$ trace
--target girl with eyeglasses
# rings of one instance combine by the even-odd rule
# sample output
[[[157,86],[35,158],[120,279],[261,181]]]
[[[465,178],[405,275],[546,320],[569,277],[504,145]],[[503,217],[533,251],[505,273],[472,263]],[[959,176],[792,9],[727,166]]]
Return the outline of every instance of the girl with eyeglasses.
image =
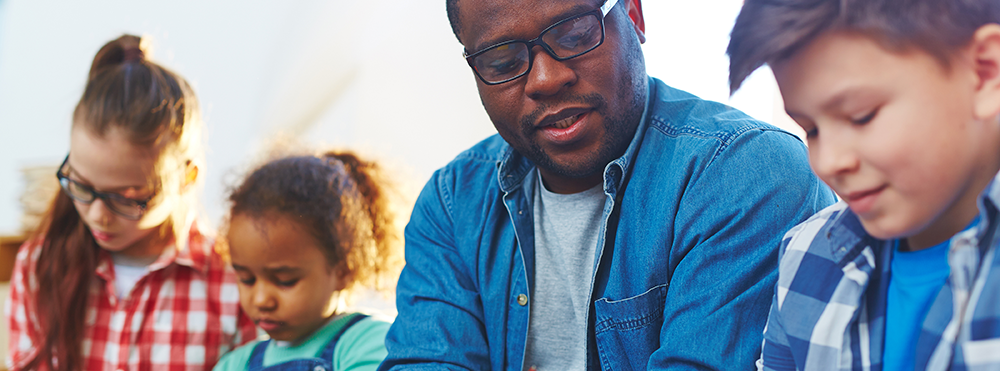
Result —
[[[199,206],[194,196],[203,156],[201,137],[202,125],[194,92],[182,77],[146,59],[144,40],[127,34],[104,45],[95,56],[83,95],[73,113],[68,156],[56,173],[61,188],[36,234],[18,251],[6,312],[10,331],[7,365],[16,370],[210,369],[223,353],[256,337],[254,325],[239,307],[236,277],[213,248],[213,239],[202,232],[194,221]]]

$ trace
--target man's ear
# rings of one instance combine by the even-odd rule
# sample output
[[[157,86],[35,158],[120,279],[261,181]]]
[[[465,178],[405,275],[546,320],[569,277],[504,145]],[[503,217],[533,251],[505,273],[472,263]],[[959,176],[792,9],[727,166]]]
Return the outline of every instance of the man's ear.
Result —
[[[624,0],[625,2],[626,10],[630,19],[633,23],[634,29],[639,39],[640,43],[644,43],[646,39],[644,34],[645,28],[641,4],[641,0]]]
[[[185,165],[185,174],[184,179],[183,188],[187,188],[195,184],[198,178],[199,173],[199,169],[197,165],[192,161],[188,160]]]
[[[975,32],[967,50],[971,55],[974,70],[977,80],[976,91],[974,97],[975,116],[980,119],[988,119],[1000,115],[1000,24],[988,24],[981,27]]]

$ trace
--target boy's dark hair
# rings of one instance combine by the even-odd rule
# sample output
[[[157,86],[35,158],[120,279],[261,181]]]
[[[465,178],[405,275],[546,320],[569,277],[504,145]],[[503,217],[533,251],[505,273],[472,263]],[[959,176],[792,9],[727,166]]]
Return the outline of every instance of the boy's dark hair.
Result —
[[[237,187],[232,191],[229,199],[231,206],[230,216],[243,215],[259,222],[267,222],[269,218],[283,217],[296,223],[311,235],[321,246],[330,267],[342,266],[346,270],[348,281],[345,290],[349,294],[352,287],[359,285],[383,291],[391,291],[402,262],[400,251],[402,238],[396,224],[396,214],[390,193],[394,192],[380,166],[373,162],[363,160],[351,152],[330,152],[317,156],[311,155],[287,157],[271,161],[256,169]],[[224,249],[227,241],[221,241]]]
[[[730,91],[734,93],[753,71],[765,64],[772,64],[787,58],[822,34],[833,31],[857,32],[869,36],[890,51],[902,51],[912,48],[919,48],[938,59],[945,68],[949,66],[950,54],[967,43],[982,25],[1000,22],[1000,1],[994,0],[746,0],[733,28],[727,52],[730,58]]]

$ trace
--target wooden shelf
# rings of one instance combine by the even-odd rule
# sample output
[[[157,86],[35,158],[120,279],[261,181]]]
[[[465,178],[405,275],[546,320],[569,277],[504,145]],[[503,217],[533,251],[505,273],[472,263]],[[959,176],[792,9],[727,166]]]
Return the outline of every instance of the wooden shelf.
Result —
[[[25,242],[26,237],[22,236],[0,236],[0,282],[7,282],[10,280],[14,264],[19,247]]]

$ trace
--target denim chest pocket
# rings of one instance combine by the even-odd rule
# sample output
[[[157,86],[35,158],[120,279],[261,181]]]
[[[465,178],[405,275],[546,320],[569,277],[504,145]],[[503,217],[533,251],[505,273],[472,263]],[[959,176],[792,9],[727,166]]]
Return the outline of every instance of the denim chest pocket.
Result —
[[[600,354],[602,370],[645,370],[650,356],[659,346],[659,336],[663,321],[663,312],[667,290],[667,284],[660,284],[639,295],[619,300],[604,298],[595,301],[595,331],[596,345]]]

